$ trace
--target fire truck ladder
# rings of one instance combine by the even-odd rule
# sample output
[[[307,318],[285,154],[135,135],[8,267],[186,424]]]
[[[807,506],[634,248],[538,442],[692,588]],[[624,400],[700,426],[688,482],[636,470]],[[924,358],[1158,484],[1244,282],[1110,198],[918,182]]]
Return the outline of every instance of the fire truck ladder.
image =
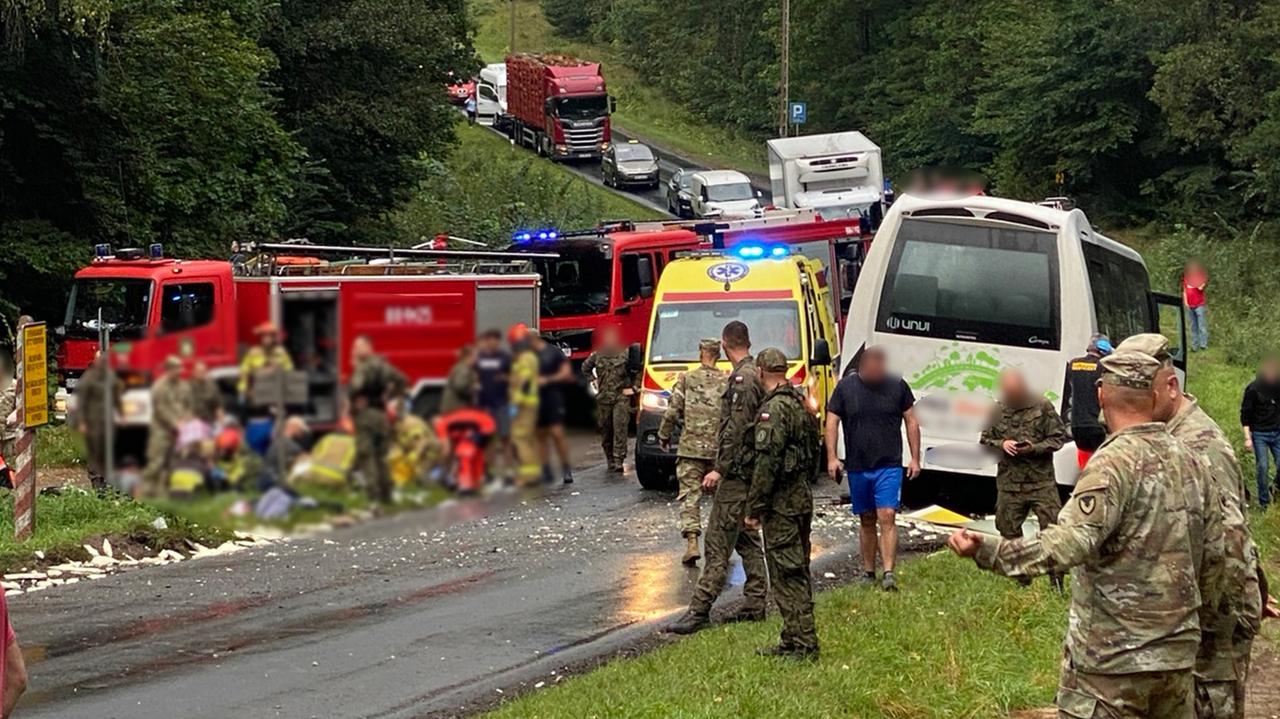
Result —
[[[539,259],[556,259],[557,253],[518,253],[483,250],[461,250],[329,245],[319,245],[302,242],[278,243],[253,243],[248,249],[256,255],[250,267],[245,268],[248,274],[289,276],[306,275],[493,274],[528,274],[534,272],[533,261]],[[323,262],[297,262],[302,258],[312,258]]]

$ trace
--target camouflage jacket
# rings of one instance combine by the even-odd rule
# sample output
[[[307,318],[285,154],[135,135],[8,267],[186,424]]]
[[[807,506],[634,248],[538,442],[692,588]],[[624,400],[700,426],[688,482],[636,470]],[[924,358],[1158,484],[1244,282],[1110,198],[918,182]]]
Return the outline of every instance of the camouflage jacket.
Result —
[[[401,372],[386,361],[381,355],[371,354],[358,363],[352,373],[349,384],[349,393],[353,400],[361,399],[366,407],[380,408],[385,407],[388,400],[403,394],[407,387],[407,380]]]
[[[1257,553],[1244,512],[1242,474],[1232,446],[1221,429],[1199,406],[1194,397],[1187,396],[1180,411],[1168,423],[1168,430],[1209,469],[1209,480],[1215,485],[1220,506],[1224,557],[1219,600],[1215,603],[1210,596],[1204,596],[1206,608],[1212,613],[1202,633],[1201,652],[1196,664],[1196,675],[1206,679],[1228,681],[1238,678],[1233,656],[1235,647],[1250,642],[1261,626],[1262,600],[1257,574]],[[1202,622],[1206,621],[1206,612],[1202,611]]]
[[[1008,540],[981,534],[977,565],[1008,576],[1026,576],[1074,569],[1066,649],[1077,670],[1090,673],[1117,674],[1192,669],[1200,643],[1197,569],[1192,554],[1186,487],[1188,468],[1182,458],[1188,457],[1161,423],[1145,423],[1112,434],[1085,467],[1072,496],[1060,514],[1059,524],[1044,528],[1036,538]]]
[[[753,439],[751,433],[764,393],[753,358],[748,355],[735,365],[720,398],[720,424],[715,469],[726,480],[750,481]]]
[[[106,407],[105,407],[107,383],[110,377],[113,403],[116,410],[120,408],[123,393],[125,389],[123,381],[109,367],[99,360],[95,360],[80,377],[75,388],[75,396],[74,423],[85,425],[86,431],[102,433],[104,429]]]
[[[668,407],[665,411],[658,430],[658,437],[665,442],[670,440],[677,425],[682,424],[677,456],[688,458],[714,460],[717,456],[720,422],[720,399],[726,388],[726,375],[715,367],[700,366],[681,375],[673,387]]]
[[[182,379],[171,379],[167,377],[162,377],[153,384],[151,392],[152,402],[152,429],[157,428],[170,432],[175,432],[179,423],[193,415],[193,402],[189,383]]]
[[[439,414],[446,414],[473,405],[474,389],[478,382],[474,364],[468,361],[457,361],[451,369],[446,379],[439,408]]]
[[[809,514],[813,509],[813,499],[810,484],[813,467],[799,458],[802,448],[812,441],[810,434],[817,430],[806,409],[804,396],[789,382],[784,382],[765,397],[754,425],[754,448],[756,456],[748,495],[747,515],[759,518],[766,512],[791,516]]]
[[[17,425],[10,427],[7,423],[8,416],[16,409],[16,379],[8,377],[8,382],[0,392],[0,440],[12,440],[21,434],[20,426],[22,422],[20,417]]]
[[[201,380],[192,379],[190,385],[193,407],[193,413],[197,418],[210,423],[214,422],[218,412],[222,407],[222,395],[216,382],[210,379],[206,378]]]
[[[635,382],[628,366],[628,353],[624,350],[609,352],[599,349],[588,357],[582,367],[583,374],[590,378],[594,372],[598,390],[596,398],[599,404],[608,404],[629,401],[629,397],[623,395],[623,390],[630,388],[636,390]]]
[[[1069,438],[1065,425],[1050,402],[1042,397],[1023,407],[998,405],[989,426],[981,435],[980,443],[999,451],[997,486],[1003,491],[1025,489],[1044,484],[1055,485],[1053,454],[1064,446]],[[1003,451],[1002,442],[1009,440],[1030,442],[1030,450],[1013,458]]]

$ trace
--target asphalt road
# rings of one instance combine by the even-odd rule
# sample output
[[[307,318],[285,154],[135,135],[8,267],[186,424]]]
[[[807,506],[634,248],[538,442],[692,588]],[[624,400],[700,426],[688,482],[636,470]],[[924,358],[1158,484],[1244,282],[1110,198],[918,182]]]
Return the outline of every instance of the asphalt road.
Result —
[[[578,482],[540,496],[465,503],[372,521],[353,528],[219,557],[148,568],[12,598],[10,615],[30,658],[31,688],[21,707],[23,717],[93,718],[206,717],[410,717],[455,714],[542,681],[552,684],[564,669],[652,636],[668,616],[682,608],[698,572],[677,563],[681,548],[673,496],[639,491],[633,477],[609,480],[597,463],[580,470]],[[815,533],[815,547],[829,559],[848,554],[851,526],[846,510],[825,505]],[[825,483],[827,496],[840,489]],[[731,583],[742,582],[738,566]]]
[[[594,184],[609,189],[618,194],[640,203],[660,212],[667,213],[668,209],[666,194],[667,189],[666,182],[675,171],[682,168],[692,171],[704,170],[709,168],[663,151],[659,148],[652,148],[659,161],[660,184],[657,189],[640,188],[608,188],[603,183],[599,161],[575,161],[562,163],[562,167],[583,177]],[[771,201],[771,191],[768,186],[753,178],[752,183],[756,190],[762,192],[761,205],[768,205]],[[632,136],[615,128],[612,132],[612,142],[625,143],[632,139]],[[505,138],[506,134],[493,130]],[[639,140],[643,143],[643,138],[634,138]]]

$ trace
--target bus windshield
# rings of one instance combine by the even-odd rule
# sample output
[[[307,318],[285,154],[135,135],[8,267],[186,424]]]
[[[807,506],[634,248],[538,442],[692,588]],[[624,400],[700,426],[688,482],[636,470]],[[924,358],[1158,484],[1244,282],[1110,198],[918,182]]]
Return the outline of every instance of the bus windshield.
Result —
[[[1055,233],[1007,225],[981,225],[947,221],[903,218],[895,240],[879,304],[876,328],[880,332],[1046,349],[1059,349],[1058,264]]]
[[[775,347],[781,350],[791,359],[801,358],[801,327],[797,303],[785,301],[729,301],[694,303],[665,303],[657,308],[655,322],[649,348],[649,361],[653,363],[693,363],[699,361],[699,339],[720,336],[724,326],[731,321],[740,320],[748,325],[753,350]]]
[[[558,250],[562,256],[556,259],[542,259],[534,261],[536,268],[541,277],[541,313],[549,317],[601,313],[609,310],[612,279],[612,262],[605,254],[593,248],[586,251],[574,252],[566,247]]]
[[[64,322],[68,337],[87,339],[97,339],[99,330],[98,313],[101,308],[103,322],[110,328],[113,339],[135,339],[143,336],[147,324],[151,298],[152,281],[148,279],[102,279],[77,279],[73,286]]]

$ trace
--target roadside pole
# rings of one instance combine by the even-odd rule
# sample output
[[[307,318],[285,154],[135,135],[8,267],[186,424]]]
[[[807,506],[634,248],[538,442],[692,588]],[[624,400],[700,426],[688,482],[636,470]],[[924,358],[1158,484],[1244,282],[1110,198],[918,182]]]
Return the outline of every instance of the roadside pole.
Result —
[[[103,477],[106,487],[114,487],[113,479],[114,465],[114,438],[115,401],[114,394],[115,376],[110,357],[110,329],[103,320],[103,312],[101,306],[98,310],[98,325],[100,329],[99,344],[100,356],[98,360],[105,363],[104,415],[103,419],[104,455]]]
[[[48,407],[46,337],[46,324],[41,322],[19,326],[16,377],[16,410],[24,428],[15,443],[16,461],[13,470],[15,539],[22,542],[31,537],[35,529],[35,509],[36,487],[35,428],[47,423]]]
[[[789,88],[790,0],[781,0],[781,38],[780,61],[781,71],[779,101],[779,120],[778,133],[779,137],[787,137],[789,126]]]

